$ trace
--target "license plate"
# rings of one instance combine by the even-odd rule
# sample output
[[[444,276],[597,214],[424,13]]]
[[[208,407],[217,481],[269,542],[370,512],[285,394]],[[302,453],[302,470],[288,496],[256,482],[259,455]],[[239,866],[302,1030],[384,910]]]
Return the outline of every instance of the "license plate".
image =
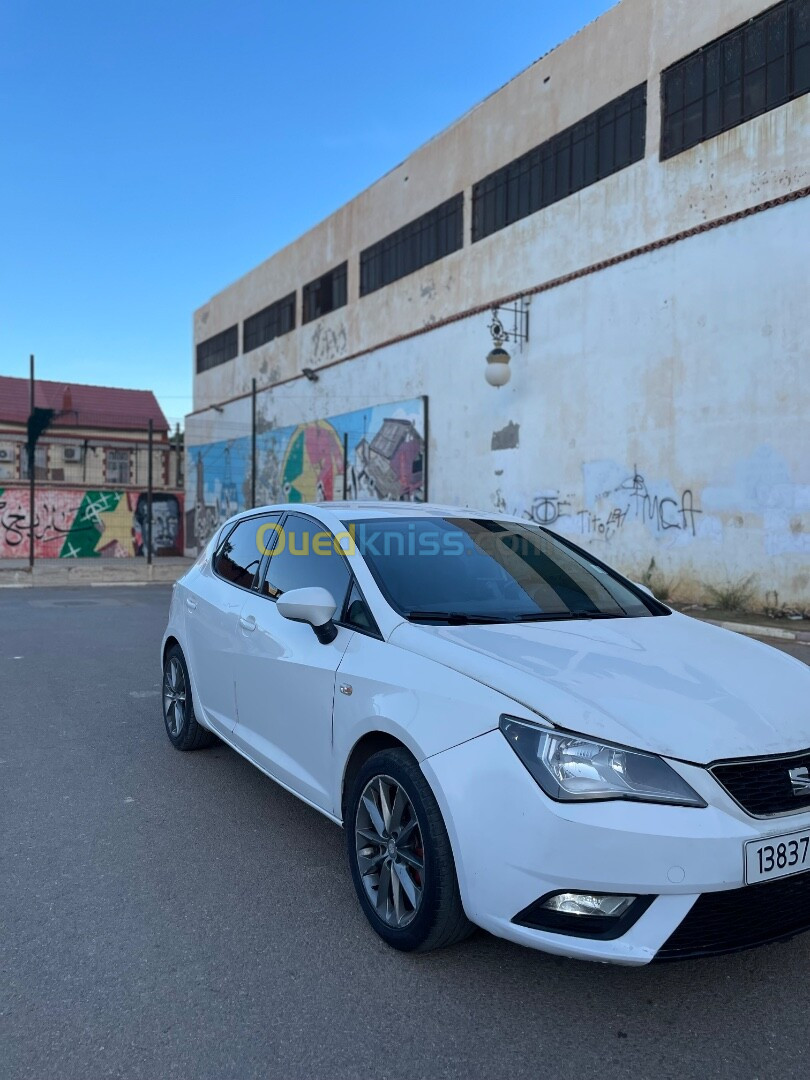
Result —
[[[746,876],[746,884],[789,876],[810,869],[810,829],[804,831],[770,837],[748,842],[745,846]]]

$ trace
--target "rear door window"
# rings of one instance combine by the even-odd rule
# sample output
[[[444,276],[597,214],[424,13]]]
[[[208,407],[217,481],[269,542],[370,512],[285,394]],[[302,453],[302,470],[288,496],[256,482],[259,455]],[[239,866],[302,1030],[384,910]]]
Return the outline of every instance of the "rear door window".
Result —
[[[251,589],[258,579],[263,556],[267,548],[271,547],[279,516],[264,516],[241,520],[228,535],[217,551],[214,561],[214,570],[217,575],[242,588]]]

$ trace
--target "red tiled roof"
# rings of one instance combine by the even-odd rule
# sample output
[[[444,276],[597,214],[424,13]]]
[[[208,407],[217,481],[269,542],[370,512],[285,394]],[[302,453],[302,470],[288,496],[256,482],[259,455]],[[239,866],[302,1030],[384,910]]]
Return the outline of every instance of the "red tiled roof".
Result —
[[[59,414],[53,420],[53,427],[93,427],[109,429],[147,429],[150,417],[157,432],[168,432],[168,423],[152,391],[114,388],[43,380],[35,380],[35,406],[52,409]],[[25,424],[30,413],[30,397],[29,380],[22,378],[0,376],[0,423],[5,422]]]

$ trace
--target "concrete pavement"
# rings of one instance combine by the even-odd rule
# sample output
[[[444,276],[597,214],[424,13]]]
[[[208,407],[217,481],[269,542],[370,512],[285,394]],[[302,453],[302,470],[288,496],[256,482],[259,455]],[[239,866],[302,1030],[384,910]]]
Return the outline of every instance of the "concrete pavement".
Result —
[[[4,1080],[101,1080],[107,1078],[250,1080],[258,1077],[399,1080],[423,1077],[582,1080],[799,1077],[806,1069],[805,1025],[810,1001],[810,936],[735,956],[632,970],[567,961],[522,949],[481,933],[461,946],[424,957],[390,951],[364,923],[347,871],[342,832],[220,744],[207,751],[180,755],[165,737],[160,713],[158,647],[170,596],[167,586],[137,588],[9,590],[0,596],[0,819],[0,1074]],[[808,661],[810,649],[787,646]]]

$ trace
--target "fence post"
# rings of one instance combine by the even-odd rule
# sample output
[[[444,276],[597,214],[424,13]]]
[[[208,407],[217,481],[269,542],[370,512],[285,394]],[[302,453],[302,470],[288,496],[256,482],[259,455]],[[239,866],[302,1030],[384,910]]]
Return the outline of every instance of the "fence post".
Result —
[[[256,438],[257,434],[256,425],[257,386],[255,377],[252,380],[252,415],[251,438],[251,508],[256,507],[256,495],[257,453]]]
[[[35,544],[35,530],[34,526],[35,514],[35,463],[36,451],[35,444],[32,444],[31,434],[29,431],[29,444],[27,448],[29,472],[29,568],[33,573]],[[34,412],[35,390],[34,376],[35,368],[35,359],[33,354],[30,354],[30,405],[29,416],[33,417]]]
[[[153,490],[153,419],[150,418],[148,424],[148,456],[147,479],[147,515],[146,530],[147,564],[152,565],[152,512]]]
[[[348,490],[347,486],[348,478],[348,431],[344,431],[343,440],[343,499],[345,502],[348,498]]]

